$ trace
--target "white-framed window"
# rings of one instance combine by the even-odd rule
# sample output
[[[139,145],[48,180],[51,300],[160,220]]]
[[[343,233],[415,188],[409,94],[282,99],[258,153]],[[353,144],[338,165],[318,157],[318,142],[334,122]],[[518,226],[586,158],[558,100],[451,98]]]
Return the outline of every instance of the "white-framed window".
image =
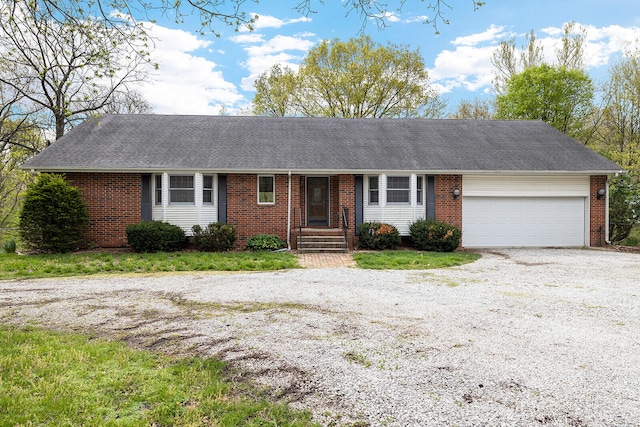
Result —
[[[154,175],[155,179],[155,204],[157,205],[161,205],[162,203],[162,175],[160,174],[156,174],[158,175]]]
[[[169,175],[169,203],[186,204],[195,204],[195,179],[194,175]]]
[[[387,202],[390,203],[406,204],[410,203],[410,176],[387,176]]]
[[[424,176],[420,175],[417,176],[416,189],[416,202],[418,205],[422,205],[423,203],[424,198],[423,194],[424,194],[423,190],[424,182]]]
[[[368,176],[368,205],[379,205],[379,176]]]
[[[272,175],[258,175],[258,204],[275,204],[275,177]]]
[[[213,175],[203,175],[203,187],[202,192],[203,200],[203,204],[214,204],[214,193],[213,189],[214,183]]]

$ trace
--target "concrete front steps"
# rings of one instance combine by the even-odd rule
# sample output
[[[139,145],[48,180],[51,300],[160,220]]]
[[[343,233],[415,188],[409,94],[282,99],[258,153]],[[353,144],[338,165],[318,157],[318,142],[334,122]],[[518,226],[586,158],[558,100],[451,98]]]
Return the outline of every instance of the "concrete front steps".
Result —
[[[345,238],[343,230],[338,228],[319,229],[313,228],[303,228],[297,242],[297,249],[298,253],[343,253],[348,252],[348,247]]]

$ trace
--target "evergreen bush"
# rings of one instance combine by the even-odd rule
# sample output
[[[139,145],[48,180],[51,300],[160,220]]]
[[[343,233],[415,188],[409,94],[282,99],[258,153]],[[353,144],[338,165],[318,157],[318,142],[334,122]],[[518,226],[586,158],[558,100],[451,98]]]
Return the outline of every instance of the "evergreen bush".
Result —
[[[270,234],[259,234],[249,238],[246,245],[246,249],[250,251],[271,251],[280,249],[284,247],[285,243],[278,237],[274,235]]]
[[[130,225],[126,227],[126,232],[128,243],[135,252],[160,252],[158,251],[168,252],[177,251],[181,249],[186,240],[185,232],[178,226],[164,222],[158,221],[144,221]]]
[[[30,250],[53,253],[65,253],[77,249],[82,242],[89,219],[88,211],[79,189],[70,185],[62,175],[50,174],[41,174],[36,181],[27,188],[22,209],[20,213],[19,226],[20,236],[25,247]]]
[[[443,222],[432,220],[426,220],[422,219],[414,222],[410,225],[410,236],[414,245],[417,249],[425,251],[452,252],[460,245],[461,232],[457,227]]]
[[[401,239],[398,231],[396,227],[392,225],[379,222],[366,222],[358,226],[359,247],[363,249],[386,250],[396,249],[401,243]]]
[[[197,250],[209,252],[218,252],[229,251],[233,249],[236,238],[236,228],[232,225],[226,224],[219,222],[214,222],[203,228],[199,225],[195,225],[191,228],[193,233],[190,239],[190,241]]]

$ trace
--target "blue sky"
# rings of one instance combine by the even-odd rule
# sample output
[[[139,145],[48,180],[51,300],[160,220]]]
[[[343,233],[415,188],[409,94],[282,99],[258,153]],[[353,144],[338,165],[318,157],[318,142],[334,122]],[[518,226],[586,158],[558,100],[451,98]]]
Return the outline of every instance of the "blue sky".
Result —
[[[637,0],[486,0],[486,5],[475,11],[471,0],[447,0],[452,9],[444,9],[451,24],[438,24],[439,35],[432,26],[422,23],[425,17],[433,17],[433,12],[427,8],[429,1],[408,0],[400,13],[391,7],[387,19],[388,28],[380,30],[373,21],[367,22],[364,31],[380,44],[395,43],[420,52],[429,71],[430,81],[453,110],[461,99],[491,97],[491,81],[494,70],[490,62],[491,54],[500,41],[515,36],[518,47],[525,43],[525,34],[533,29],[544,47],[545,55],[552,61],[563,23],[574,21],[587,29],[587,71],[596,82],[605,80],[609,66],[621,57],[625,44],[640,41],[640,5]],[[304,16],[291,9],[299,0],[263,0],[258,3],[244,2],[244,10],[260,15],[253,32],[239,31],[219,24],[220,37],[198,34],[199,26],[195,18],[181,24],[160,20],[155,24],[148,24],[155,39],[154,59],[159,65],[159,70],[154,72],[149,83],[138,88],[149,101],[157,114],[218,114],[224,109],[229,114],[247,114],[253,94],[253,82],[258,75],[275,63],[287,64],[295,68],[309,49],[324,39],[348,39],[359,35],[363,21],[359,15],[352,13],[348,16],[341,0],[311,0],[317,13]],[[387,0],[390,5],[398,0]]]

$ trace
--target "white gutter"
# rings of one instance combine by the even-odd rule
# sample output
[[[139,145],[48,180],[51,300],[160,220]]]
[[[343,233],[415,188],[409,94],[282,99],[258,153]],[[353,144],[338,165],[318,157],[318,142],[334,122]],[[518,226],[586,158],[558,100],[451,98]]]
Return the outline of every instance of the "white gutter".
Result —
[[[290,239],[291,213],[291,183],[292,175],[291,171],[288,171],[288,196],[287,219],[287,247],[290,251],[291,249]]]

